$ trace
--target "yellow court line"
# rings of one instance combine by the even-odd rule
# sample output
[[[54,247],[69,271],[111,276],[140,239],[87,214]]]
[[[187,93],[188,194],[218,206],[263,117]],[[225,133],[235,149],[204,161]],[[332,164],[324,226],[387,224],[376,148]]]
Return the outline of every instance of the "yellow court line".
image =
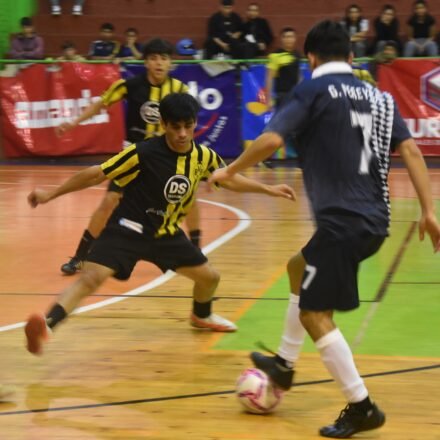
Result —
[[[282,275],[286,273],[286,265],[284,264],[276,270],[269,276],[264,283],[253,295],[256,299],[252,301],[244,300],[241,306],[234,312],[233,317],[233,321],[236,322],[255,304],[259,297],[262,297],[265,293]],[[210,350],[226,333],[213,333],[211,337],[201,346],[200,351],[203,352]],[[286,301],[288,298],[288,291],[286,294]]]

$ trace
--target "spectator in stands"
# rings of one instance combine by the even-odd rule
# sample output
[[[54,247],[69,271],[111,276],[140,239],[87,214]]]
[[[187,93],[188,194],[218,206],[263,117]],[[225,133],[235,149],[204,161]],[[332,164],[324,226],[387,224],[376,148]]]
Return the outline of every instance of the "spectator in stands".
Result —
[[[273,40],[273,34],[268,21],[264,18],[260,17],[260,9],[258,3],[253,2],[248,5],[246,15],[247,15],[247,19],[244,24],[243,29],[244,42],[243,43],[243,58],[253,58],[257,56],[264,55]]]
[[[391,41],[395,42],[396,47],[399,53],[401,49],[401,43],[398,35],[399,29],[399,24],[394,6],[389,4],[383,6],[380,16],[375,19],[374,23],[375,37],[373,43],[373,52],[374,54],[382,52],[386,44]]]
[[[266,83],[266,94],[268,107],[272,108],[274,104],[278,108],[288,93],[299,81],[300,77],[299,68],[299,64],[301,56],[295,48],[297,39],[296,31],[291,27],[284,27],[280,33],[281,47],[269,55],[269,62],[267,66]]]
[[[211,59],[218,55],[233,58],[242,58],[242,50],[241,45],[242,41],[243,23],[241,18],[237,13],[233,12],[233,0],[220,0],[220,10],[211,16],[208,22],[208,34],[205,46],[206,53],[204,58]]]
[[[408,40],[405,45],[404,52],[404,57],[425,56],[436,56],[438,53],[438,46],[434,40],[435,32],[435,20],[433,16],[429,14],[425,0],[417,0],[414,4],[414,13],[407,22],[408,26]]]
[[[51,11],[52,15],[61,15],[62,11],[60,4],[60,0],[50,0],[51,6]],[[75,15],[82,15],[82,10],[84,2],[84,0],[75,0],[74,3],[72,10],[72,14]]]
[[[100,32],[101,39],[93,41],[90,49],[89,54],[90,59],[101,60],[113,60],[118,53],[120,48],[120,43],[114,40],[113,41],[114,32],[114,28],[113,24],[109,23],[105,23],[101,25]]]
[[[353,52],[355,57],[362,57],[366,55],[366,39],[369,26],[368,20],[362,17],[362,11],[360,7],[356,4],[351,4],[346,10],[346,14],[344,19],[340,22],[349,35]]]
[[[16,59],[42,59],[44,52],[44,43],[42,37],[36,34],[31,18],[27,17],[23,17],[20,21],[22,32],[18,34],[12,39],[10,51],[9,53],[11,58]]]
[[[142,48],[141,44],[137,42],[138,37],[138,33],[137,29],[133,28],[128,28],[125,32],[125,43],[121,45],[119,51],[116,56],[118,61],[124,61],[137,60],[142,59]]]
[[[77,51],[76,47],[73,42],[69,41],[66,41],[61,47],[62,51],[62,55],[56,59],[59,61],[68,61],[81,62],[85,60],[85,58],[78,54]]]

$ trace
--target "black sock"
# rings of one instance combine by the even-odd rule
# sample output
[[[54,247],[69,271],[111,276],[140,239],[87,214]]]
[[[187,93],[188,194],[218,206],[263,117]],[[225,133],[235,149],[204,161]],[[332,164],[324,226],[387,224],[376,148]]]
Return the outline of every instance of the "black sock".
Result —
[[[77,249],[75,254],[75,258],[76,257],[81,260],[85,260],[93,243],[95,239],[87,229],[84,232]]]
[[[354,403],[350,404],[360,411],[364,413],[366,413],[373,408],[373,404],[370,399],[368,395],[365,399],[359,402]]]
[[[208,302],[204,303],[201,303],[194,300],[193,303],[193,313],[199,318],[204,318],[208,317],[211,313],[212,304],[212,300]]]
[[[293,368],[293,364],[292,363],[287,361],[281,357],[277,354],[276,356],[275,354],[275,359],[276,363],[287,369],[291,369]]]
[[[201,230],[199,229],[195,229],[197,230],[193,230],[189,231],[190,240],[195,246],[200,247]]]
[[[49,328],[53,329],[56,325],[66,318],[67,314],[63,307],[59,304],[55,304],[52,308],[47,315],[46,320],[46,322]]]

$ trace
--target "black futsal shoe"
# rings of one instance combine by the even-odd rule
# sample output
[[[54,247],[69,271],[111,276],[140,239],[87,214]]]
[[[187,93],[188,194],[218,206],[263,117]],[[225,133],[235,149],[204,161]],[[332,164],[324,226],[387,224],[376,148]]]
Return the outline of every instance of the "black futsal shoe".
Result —
[[[61,266],[61,271],[66,275],[73,275],[82,268],[83,264],[83,261],[76,257],[72,257],[69,262],[66,263]]]
[[[381,427],[385,422],[385,415],[374,403],[368,411],[362,411],[353,404],[348,404],[341,412],[338,418],[333,425],[326,426],[320,429],[320,435],[324,437],[335,438],[349,438],[353,435],[359,432],[375,429]]]
[[[250,357],[255,367],[265,372],[270,378],[274,385],[286,391],[290,389],[293,383],[294,370],[286,367],[277,362],[276,356],[266,356],[258,352],[251,352]]]

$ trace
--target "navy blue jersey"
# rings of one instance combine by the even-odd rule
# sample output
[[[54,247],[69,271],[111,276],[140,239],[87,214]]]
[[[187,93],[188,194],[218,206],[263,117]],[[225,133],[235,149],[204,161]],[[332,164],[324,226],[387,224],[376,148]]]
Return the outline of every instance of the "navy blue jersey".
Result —
[[[273,117],[264,131],[278,133],[287,141],[292,139],[297,150],[307,192],[317,224],[333,225],[340,231],[349,224],[361,223],[363,229],[375,234],[386,235],[389,223],[389,197],[387,180],[389,169],[390,153],[395,146],[411,136],[391,96],[354,77],[348,63],[332,62],[323,65],[314,70],[312,80],[303,82],[294,88],[279,111]]]

